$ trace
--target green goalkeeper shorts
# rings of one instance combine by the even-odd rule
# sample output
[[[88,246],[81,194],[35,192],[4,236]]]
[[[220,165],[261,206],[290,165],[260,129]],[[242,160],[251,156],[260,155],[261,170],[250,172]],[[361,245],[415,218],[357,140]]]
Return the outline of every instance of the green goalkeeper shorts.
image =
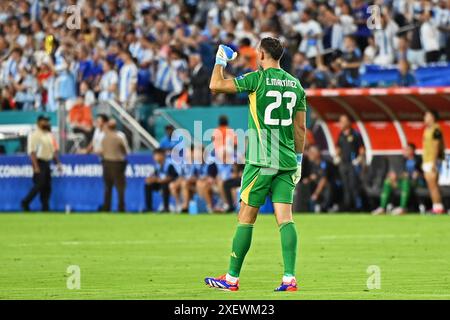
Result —
[[[240,197],[243,202],[254,207],[260,207],[265,203],[266,197],[270,194],[273,203],[292,203],[295,187],[293,176],[296,172],[296,170],[280,170],[261,167],[249,164],[246,164],[243,172]]]

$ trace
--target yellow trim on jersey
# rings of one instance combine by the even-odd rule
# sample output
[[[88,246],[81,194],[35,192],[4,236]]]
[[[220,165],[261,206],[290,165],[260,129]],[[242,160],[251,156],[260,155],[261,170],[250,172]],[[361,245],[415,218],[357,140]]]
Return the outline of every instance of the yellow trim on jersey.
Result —
[[[259,175],[259,171],[258,173],[255,177],[250,183],[243,191],[241,194],[241,198],[244,202],[244,203],[248,204],[248,200],[250,192],[257,179]]]
[[[260,126],[257,114],[256,101],[256,92],[252,92],[248,95],[249,101],[249,105],[251,114],[255,124],[257,128],[259,137],[261,138],[260,130]]]
[[[256,127],[259,139],[259,143],[261,147],[261,149],[262,151],[264,147],[262,141],[261,130],[259,121],[257,113],[256,98],[256,91],[252,92],[248,95],[249,100],[249,104],[250,112]]]

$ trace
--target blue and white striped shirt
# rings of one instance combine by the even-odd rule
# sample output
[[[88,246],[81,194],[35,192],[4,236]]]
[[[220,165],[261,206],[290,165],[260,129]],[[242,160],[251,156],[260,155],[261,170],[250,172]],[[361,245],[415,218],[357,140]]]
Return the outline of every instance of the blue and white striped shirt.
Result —
[[[163,91],[169,92],[173,92],[178,93],[182,91],[183,87],[183,80],[180,78],[179,73],[187,69],[186,61],[182,60],[178,60],[172,61],[170,65],[168,63],[166,59],[159,59],[155,82],[155,87]]]
[[[120,102],[126,102],[135,92],[131,91],[131,86],[137,84],[138,70],[134,63],[126,64],[120,69],[119,86],[119,98]]]

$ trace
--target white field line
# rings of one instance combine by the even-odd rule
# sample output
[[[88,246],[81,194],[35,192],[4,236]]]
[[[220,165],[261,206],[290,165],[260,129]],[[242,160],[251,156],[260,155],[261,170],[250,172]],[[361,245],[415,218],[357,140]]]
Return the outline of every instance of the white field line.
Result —
[[[71,246],[92,245],[96,246],[107,245],[143,245],[158,244],[162,241],[156,240],[126,240],[106,241],[102,240],[96,241],[89,241],[81,240],[79,241],[61,241],[38,243],[40,242],[29,242],[10,244],[5,245],[9,247],[21,247],[44,246]],[[315,238],[322,241],[340,240],[367,239],[385,239],[414,238],[421,237],[421,234],[403,234],[399,235],[395,234],[378,234],[372,235],[326,235]],[[204,240],[199,239],[191,241],[191,245],[194,244],[210,243],[215,240]],[[182,244],[187,242],[184,240],[170,240],[165,243],[178,244]],[[218,239],[214,241],[218,243],[223,243],[223,240]]]
[[[307,291],[303,290],[296,300],[321,299],[327,296],[341,297],[344,299],[351,299],[343,297],[350,296],[357,300],[368,300],[403,299],[411,298],[422,299],[442,298],[445,299],[450,299],[450,294],[442,293],[418,293],[388,292],[381,289],[379,290],[367,291],[363,292],[359,291],[346,292],[338,291],[334,292],[318,291]],[[181,300],[187,297],[193,298],[195,300],[197,295],[200,299],[214,300],[218,300],[218,297],[210,298],[206,297],[202,292],[198,291],[194,293],[190,292],[185,294],[177,290],[176,297],[173,293],[167,292],[156,292],[150,295],[147,291],[137,292],[134,289],[131,293],[126,290],[118,289],[116,293],[109,289],[82,289],[76,291],[77,298],[81,298],[85,293],[85,298],[102,298],[103,293],[105,298],[118,298],[125,299],[133,297],[141,297],[145,299],[151,298],[156,299],[165,299],[162,297],[172,297],[177,300]],[[61,291],[49,293],[49,288],[25,288],[23,289],[18,289],[13,292],[0,291],[0,299],[19,299],[29,297],[40,299],[70,299],[71,296]],[[234,299],[241,300],[253,295],[267,293],[267,290],[246,290],[246,297],[241,296],[237,297],[233,294]],[[43,291],[47,295],[40,297],[36,297],[37,291]],[[282,298],[274,296],[272,297],[264,297],[263,300],[273,299],[278,300]],[[30,291],[36,291],[33,293],[27,293]],[[228,294],[226,291],[224,294]]]
[[[106,241],[83,241],[65,241],[45,242],[41,243],[37,242],[28,242],[12,244],[7,244],[4,246],[13,247],[20,247],[43,246],[68,246],[91,245],[140,245],[159,244],[162,242],[158,240],[128,240]],[[169,241],[164,241],[165,244],[169,243],[172,244],[186,244],[186,240],[171,240]],[[211,240],[193,240],[189,245],[196,244],[207,243],[211,243]],[[216,240],[217,243],[222,243],[223,241]]]
[[[331,240],[362,239],[388,239],[407,238],[414,238],[421,237],[421,234],[403,234],[399,235],[395,234],[376,234],[372,235],[368,234],[370,235],[327,235],[318,237],[319,240]]]

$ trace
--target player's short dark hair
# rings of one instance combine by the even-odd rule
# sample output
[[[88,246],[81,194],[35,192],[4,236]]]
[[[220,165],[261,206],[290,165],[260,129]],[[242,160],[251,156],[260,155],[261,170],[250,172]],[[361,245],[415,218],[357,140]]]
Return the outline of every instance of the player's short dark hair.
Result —
[[[283,54],[284,50],[284,49],[280,40],[276,38],[271,37],[267,37],[262,39],[260,43],[260,47],[267,53],[275,60],[280,60]]]

